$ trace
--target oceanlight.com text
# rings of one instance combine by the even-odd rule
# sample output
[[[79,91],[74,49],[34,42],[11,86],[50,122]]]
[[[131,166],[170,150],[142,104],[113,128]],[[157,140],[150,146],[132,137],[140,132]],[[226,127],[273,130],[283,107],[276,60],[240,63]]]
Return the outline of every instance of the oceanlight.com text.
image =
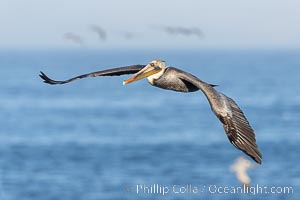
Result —
[[[208,192],[212,194],[254,194],[252,195],[261,194],[293,194],[294,190],[293,191],[293,187],[289,186],[270,186],[272,187],[264,186],[259,186],[258,184],[254,186],[245,186],[247,185],[241,186],[235,186],[237,187],[230,186],[226,186],[210,185],[208,188]]]

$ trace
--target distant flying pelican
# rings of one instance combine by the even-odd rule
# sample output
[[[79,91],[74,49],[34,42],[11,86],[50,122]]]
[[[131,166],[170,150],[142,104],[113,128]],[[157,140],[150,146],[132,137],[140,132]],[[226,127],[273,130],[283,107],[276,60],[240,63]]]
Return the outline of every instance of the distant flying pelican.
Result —
[[[108,76],[117,76],[127,74],[135,74],[123,82],[124,85],[147,77],[149,83],[154,86],[164,89],[180,92],[193,92],[200,89],[205,95],[208,100],[212,110],[222,123],[229,140],[234,146],[242,151],[260,164],[262,163],[262,156],[257,146],[254,132],[242,111],[232,99],[214,89],[214,85],[209,84],[186,72],[172,67],[166,67],[164,61],[158,60],[153,60],[147,65],[134,65],[116,68],[85,74],[63,81],[59,81],[53,80],[48,77],[41,71],[39,76],[43,79],[45,83],[52,84],[64,84],[87,77]]]

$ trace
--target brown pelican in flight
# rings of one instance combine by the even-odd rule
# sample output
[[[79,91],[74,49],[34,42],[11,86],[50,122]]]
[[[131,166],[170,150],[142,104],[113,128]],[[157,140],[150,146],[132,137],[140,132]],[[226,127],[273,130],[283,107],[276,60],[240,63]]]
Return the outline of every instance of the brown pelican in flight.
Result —
[[[40,76],[44,81],[45,83],[52,84],[64,84],[87,77],[108,76],[117,76],[127,74],[135,74],[123,82],[124,85],[147,77],[149,83],[154,86],[164,89],[182,92],[192,92],[201,90],[207,98],[213,112],[222,123],[229,140],[234,146],[242,151],[253,159],[258,163],[261,164],[262,160],[262,156],[257,146],[254,132],[242,111],[235,102],[235,101],[214,89],[214,85],[209,84],[186,72],[172,67],[165,66],[165,62],[160,60],[154,60],[146,65],[134,65],[116,68],[84,74],[64,81],[59,81],[53,80],[48,77],[42,72],[40,72]]]

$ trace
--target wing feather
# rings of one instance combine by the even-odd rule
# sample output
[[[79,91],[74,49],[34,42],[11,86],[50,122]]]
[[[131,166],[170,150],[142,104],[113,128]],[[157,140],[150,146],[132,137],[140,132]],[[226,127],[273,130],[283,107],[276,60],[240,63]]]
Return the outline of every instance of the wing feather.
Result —
[[[187,81],[196,86],[204,93],[208,100],[211,106],[212,110],[222,123],[226,133],[229,140],[235,147],[239,149],[252,158],[258,163],[261,164],[262,162],[262,155],[258,149],[256,142],[255,134],[244,114],[242,111],[234,101],[234,100],[221,93],[214,89],[212,85],[209,84],[186,72],[176,69],[172,69],[176,71],[178,77]]]
[[[262,156],[260,152],[256,143],[256,140],[254,131],[251,127],[243,112],[242,111],[238,106],[231,98],[227,97],[224,95],[229,104],[228,103],[229,109],[228,107],[229,111],[226,115],[219,114],[217,115],[218,117],[222,122],[226,133],[230,142],[236,147],[254,159],[257,163],[261,164],[262,162]]]
[[[61,81],[54,80],[48,77],[45,73],[41,72],[40,72],[39,76],[43,79],[45,83],[54,85],[55,84],[64,84],[75,81],[80,79],[89,77],[106,76],[118,76],[128,74],[133,74],[139,71],[146,66],[144,65],[130,65],[132,66],[128,66],[122,67],[109,69],[95,72],[85,74],[74,77],[67,80]]]

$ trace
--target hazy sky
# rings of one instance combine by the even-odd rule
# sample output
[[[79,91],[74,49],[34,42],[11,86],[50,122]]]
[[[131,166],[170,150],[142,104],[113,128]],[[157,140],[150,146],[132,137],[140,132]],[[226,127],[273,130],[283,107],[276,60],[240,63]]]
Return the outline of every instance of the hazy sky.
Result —
[[[164,47],[169,48],[176,47],[197,48],[209,47],[214,48],[219,47],[226,48],[237,47],[250,48],[263,47],[296,48],[300,47],[300,0],[294,0],[174,0],[60,0],[0,0],[0,48],[11,47],[65,47],[88,48],[130,47]],[[180,33],[172,34],[166,30],[171,27],[176,28],[184,28],[181,30],[200,29],[205,37],[198,37],[197,35]],[[97,33],[91,29],[91,26],[97,27],[103,30],[106,35],[101,39]],[[70,38],[64,38],[65,33],[72,35],[83,43],[78,43]]]

